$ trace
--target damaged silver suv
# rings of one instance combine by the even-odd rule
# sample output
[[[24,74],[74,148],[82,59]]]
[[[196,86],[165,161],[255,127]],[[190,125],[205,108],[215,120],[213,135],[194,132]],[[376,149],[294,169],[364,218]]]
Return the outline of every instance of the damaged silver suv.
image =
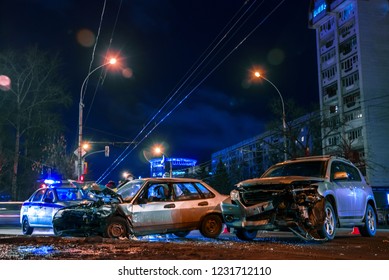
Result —
[[[315,156],[295,159],[279,163],[271,167],[259,178],[242,181],[237,186],[230,194],[230,201],[221,202],[222,212],[226,226],[236,234],[241,240],[251,240],[256,237],[258,230],[271,231],[275,230],[292,232],[304,240],[318,240],[322,241],[331,240],[335,237],[337,227],[358,227],[362,236],[370,237],[376,235],[377,217],[376,204],[372,190],[359,170],[348,160],[333,156]]]

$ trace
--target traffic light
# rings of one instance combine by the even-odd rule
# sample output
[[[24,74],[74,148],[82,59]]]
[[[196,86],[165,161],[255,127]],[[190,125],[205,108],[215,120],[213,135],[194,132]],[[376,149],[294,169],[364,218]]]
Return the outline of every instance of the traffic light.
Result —
[[[83,163],[83,174],[87,174],[88,172],[88,164],[85,160]]]
[[[82,174],[80,177],[80,181],[83,182],[84,182],[85,178],[85,174]]]
[[[109,154],[110,150],[109,146],[105,146],[105,157],[109,157]]]

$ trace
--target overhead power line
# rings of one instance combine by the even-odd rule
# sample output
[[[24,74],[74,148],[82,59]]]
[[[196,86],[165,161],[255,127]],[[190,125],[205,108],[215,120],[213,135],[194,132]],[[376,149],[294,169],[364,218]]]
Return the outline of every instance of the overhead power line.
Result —
[[[198,58],[199,63],[192,66],[191,71],[188,71],[177,88],[171,93],[162,106],[147,123],[136,136],[133,141],[137,143],[132,146],[130,145],[124,150],[98,179],[97,184],[103,180],[129,155],[164,121],[213,73],[262,25],[286,0],[283,0],[273,7],[240,41],[232,49],[227,50],[227,54],[223,57],[198,81],[194,80],[194,76],[196,78],[206,69],[200,67],[207,65],[217,58],[211,56],[216,50],[216,53],[220,53],[222,48],[226,48],[226,44],[222,44],[222,42],[227,42],[237,35],[237,31],[242,28],[243,24],[247,22],[248,18],[253,16],[253,12],[250,13],[247,18],[243,17],[253,8],[253,5],[258,1],[254,0],[252,4],[248,6],[246,10],[243,9],[247,3],[250,1],[246,1],[233,18],[222,31],[219,39],[213,47],[214,41],[211,44],[199,59]],[[190,85],[192,83],[196,83],[192,88],[185,92],[181,89]],[[166,110],[163,116],[159,120],[156,118]],[[264,3],[266,1],[261,1],[256,9]],[[229,27],[231,21],[235,22]],[[179,94],[180,98],[174,98]],[[239,15],[239,14],[243,10],[243,14]]]

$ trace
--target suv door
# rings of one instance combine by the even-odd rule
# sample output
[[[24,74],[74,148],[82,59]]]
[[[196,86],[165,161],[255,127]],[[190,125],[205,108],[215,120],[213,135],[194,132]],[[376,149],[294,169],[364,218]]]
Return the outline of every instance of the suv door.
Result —
[[[359,220],[363,218],[364,217],[364,213],[366,209],[367,193],[365,189],[367,186],[367,184],[356,167],[349,165],[345,165],[346,171],[349,177],[350,182],[353,186],[354,188],[354,192],[353,207],[352,211],[354,218],[358,219]]]
[[[333,161],[331,165],[331,170],[330,174],[331,180],[334,186],[335,197],[337,205],[336,205],[338,212],[339,218],[344,219],[351,219],[354,215],[354,196],[355,192],[354,188],[355,186],[352,181],[350,181],[348,177],[346,178],[337,179],[336,176],[342,172],[347,172],[346,164],[340,161]]]

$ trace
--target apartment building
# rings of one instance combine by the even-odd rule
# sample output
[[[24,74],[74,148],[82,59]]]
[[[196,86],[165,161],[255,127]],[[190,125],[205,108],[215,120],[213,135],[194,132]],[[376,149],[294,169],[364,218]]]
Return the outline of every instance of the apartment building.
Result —
[[[328,120],[322,129],[324,154],[335,154],[342,150],[349,150],[351,159],[356,163],[365,174],[371,185],[378,191],[389,192],[389,150],[388,146],[389,132],[389,0],[312,0],[309,9],[309,27],[316,30],[317,57],[320,103],[323,120]]]

